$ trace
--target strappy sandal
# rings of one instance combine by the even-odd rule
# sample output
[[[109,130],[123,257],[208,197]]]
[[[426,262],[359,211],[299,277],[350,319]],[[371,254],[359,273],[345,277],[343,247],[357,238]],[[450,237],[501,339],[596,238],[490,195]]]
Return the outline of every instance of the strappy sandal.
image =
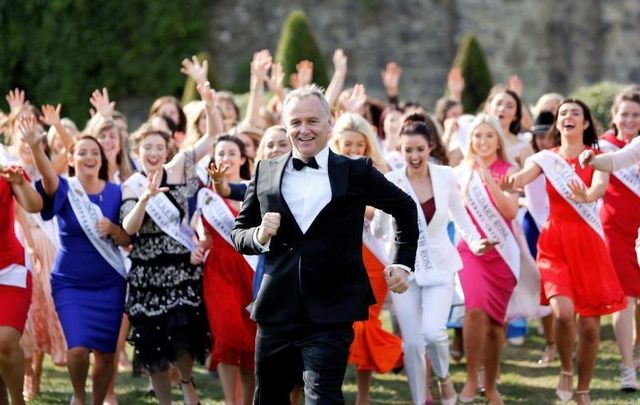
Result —
[[[560,375],[560,379],[557,386],[556,390],[556,394],[558,398],[563,404],[567,404],[571,400],[573,396],[573,389],[567,390],[563,390],[559,388],[563,378],[569,378],[570,382],[570,386],[572,387],[572,382],[573,372],[569,372],[567,371],[561,370]]]
[[[184,394],[184,391],[182,387],[184,385],[192,385],[197,395],[197,389],[193,376],[191,376],[191,378],[187,380],[184,380],[180,379],[181,389],[182,390]],[[194,405],[201,405],[201,402],[199,401]],[[186,403],[185,401],[185,405],[190,405]]]
[[[582,396],[586,396],[587,402],[587,404],[591,404],[590,393],[590,391],[588,390],[579,390],[581,391],[576,391],[576,399],[580,398]]]
[[[450,375],[449,375],[442,381],[438,380],[438,385],[441,403],[441,404],[446,405],[455,405],[457,402],[457,394]],[[445,387],[451,386],[450,387],[454,394],[451,398],[444,398]]]

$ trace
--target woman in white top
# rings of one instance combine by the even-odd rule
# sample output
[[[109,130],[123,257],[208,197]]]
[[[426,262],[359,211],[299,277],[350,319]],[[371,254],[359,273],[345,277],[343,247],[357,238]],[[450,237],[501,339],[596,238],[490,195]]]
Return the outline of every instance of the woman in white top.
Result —
[[[404,362],[414,404],[424,404],[426,397],[426,385],[425,344],[432,367],[439,380],[441,400],[443,404],[456,404],[456,394],[449,372],[449,347],[446,325],[453,294],[455,273],[462,268],[462,261],[447,232],[447,222],[452,219],[460,235],[466,240],[478,255],[493,247],[492,243],[481,239],[465,209],[451,168],[430,163],[429,158],[437,136],[424,122],[407,122],[401,130],[399,139],[400,151],[406,163],[406,167],[387,174],[387,178],[412,196],[418,207],[420,237],[414,275],[406,294],[392,296],[402,334],[405,355]],[[384,237],[389,248],[393,245],[393,230],[391,217],[377,210],[374,219],[374,232]],[[388,249],[390,256],[394,253]]]

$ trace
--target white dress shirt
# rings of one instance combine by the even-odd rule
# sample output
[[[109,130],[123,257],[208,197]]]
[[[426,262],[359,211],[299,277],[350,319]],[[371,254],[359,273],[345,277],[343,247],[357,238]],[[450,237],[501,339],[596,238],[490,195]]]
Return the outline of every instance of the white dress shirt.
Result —
[[[327,146],[314,157],[320,168],[316,169],[306,167],[297,171],[293,166],[292,158],[288,161],[283,175],[281,191],[284,199],[303,233],[306,233],[316,217],[320,212],[330,201],[332,197],[328,168],[329,147]]]

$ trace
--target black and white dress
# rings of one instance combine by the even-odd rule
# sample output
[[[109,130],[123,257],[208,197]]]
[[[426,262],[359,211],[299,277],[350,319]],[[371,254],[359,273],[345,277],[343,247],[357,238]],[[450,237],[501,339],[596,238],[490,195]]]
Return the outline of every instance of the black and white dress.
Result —
[[[132,237],[133,249],[129,256],[132,262],[132,266],[128,276],[129,289],[126,308],[131,325],[128,341],[134,345],[134,372],[138,372],[142,369],[152,372],[164,371],[174,362],[179,351],[186,350],[195,359],[203,363],[210,349],[211,341],[202,292],[202,267],[190,264],[190,251],[184,246],[161,230],[146,213],[137,235]],[[192,150],[185,152],[184,169],[186,180],[184,184],[166,184],[167,175],[164,169],[161,186],[171,189],[166,194],[169,199],[180,211],[181,216],[188,215],[188,199],[198,191],[198,179],[195,173],[194,164],[195,153]],[[125,199],[121,208],[121,220],[135,207],[137,199]]]

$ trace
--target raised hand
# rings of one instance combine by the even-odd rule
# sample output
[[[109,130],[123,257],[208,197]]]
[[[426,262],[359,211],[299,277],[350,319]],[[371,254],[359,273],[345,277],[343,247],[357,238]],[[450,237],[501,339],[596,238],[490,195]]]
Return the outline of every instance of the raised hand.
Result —
[[[273,63],[271,69],[271,73],[269,79],[267,80],[267,84],[269,88],[274,94],[279,94],[277,93],[283,92],[284,88],[283,84],[285,75],[283,67],[280,63]]]
[[[140,201],[147,201],[154,196],[159,193],[168,192],[170,188],[166,187],[159,187],[162,177],[162,170],[157,170],[153,172],[148,180],[146,189],[145,189],[140,197]]]
[[[458,100],[461,100],[462,94],[464,90],[465,85],[465,81],[460,69],[458,67],[454,67],[448,72],[447,79],[447,83],[448,89],[451,95]]]
[[[101,92],[99,89],[94,90],[89,100],[91,104],[94,108],[96,113],[101,115],[104,119],[110,119],[113,115],[115,108],[116,102],[110,102],[109,97],[108,91],[106,87],[104,87]]]
[[[223,181],[229,167],[226,165],[217,166],[214,161],[211,161],[208,168],[208,173],[211,179],[214,184],[218,184]]]
[[[276,235],[280,225],[281,218],[280,213],[272,212],[268,212],[263,216],[261,224],[258,229],[257,236],[258,241],[263,245],[270,241],[272,237]]]
[[[583,168],[588,165],[592,162],[595,156],[595,154],[593,150],[587,149],[580,153],[578,160],[579,159],[580,166]]]
[[[47,104],[42,106],[42,111],[43,115],[40,117],[40,121],[45,124],[51,126],[59,125],[61,123],[60,114],[61,108],[61,104],[57,104],[56,107]]]
[[[105,238],[113,234],[114,229],[115,225],[106,217],[102,217],[96,224],[96,228],[98,232],[102,238]]]
[[[401,67],[395,62],[389,62],[386,66],[384,70],[381,71],[381,76],[383,84],[389,96],[397,96],[399,87],[399,82],[401,77],[402,71]]]
[[[334,70],[338,72],[341,72],[346,73],[347,71],[347,57],[342,49],[339,48],[335,50],[333,57]]]
[[[383,274],[384,278],[387,283],[388,289],[393,292],[400,294],[405,292],[409,287],[408,272],[401,268],[397,265],[392,264],[385,267]]]
[[[573,180],[568,183],[568,186],[572,194],[566,197],[575,202],[582,203],[589,202],[586,185],[582,182],[577,180]]]
[[[18,130],[20,131],[23,141],[27,143],[31,148],[35,148],[43,139],[46,135],[45,131],[40,131],[37,118],[34,116],[24,116],[19,119],[18,126]]]
[[[360,84],[355,84],[350,95],[344,103],[346,111],[362,115],[364,112],[364,107],[366,103],[367,97],[366,91],[364,85]]]
[[[208,61],[204,60],[201,64],[198,59],[194,54],[191,59],[191,60],[187,58],[183,59],[181,63],[182,67],[181,67],[180,71],[194,80],[198,85],[207,81],[208,73]]]
[[[514,75],[511,75],[507,83],[508,88],[513,91],[520,97],[522,97],[523,89],[523,84],[521,80],[517,74],[512,74]]]
[[[474,167],[478,172],[483,183],[488,184],[491,182],[495,182],[491,173],[487,166],[484,163],[478,156],[475,156]]]
[[[25,179],[24,174],[24,170],[22,167],[15,165],[4,167],[0,167],[0,177],[5,178],[9,183],[19,185],[24,183]]]
[[[515,186],[515,177],[511,175],[505,175],[500,178],[499,184],[498,184],[501,189],[501,190],[514,194],[519,192]]]
[[[251,63],[251,74],[258,80],[262,83],[268,81],[268,72],[272,64],[272,57],[267,49],[264,49],[255,53],[254,54],[253,59]]]
[[[197,85],[197,90],[200,95],[202,100],[204,101],[207,108],[211,111],[215,108],[215,99],[216,94],[215,90],[211,89],[210,84],[208,81]]]
[[[299,88],[311,83],[313,76],[313,62],[306,60],[302,60],[296,64],[296,69],[297,73],[292,73],[290,77],[291,84],[295,88]]]
[[[21,108],[25,105],[25,91],[18,88],[13,89],[15,90],[10,90],[5,98],[10,107],[10,111],[13,112]]]

